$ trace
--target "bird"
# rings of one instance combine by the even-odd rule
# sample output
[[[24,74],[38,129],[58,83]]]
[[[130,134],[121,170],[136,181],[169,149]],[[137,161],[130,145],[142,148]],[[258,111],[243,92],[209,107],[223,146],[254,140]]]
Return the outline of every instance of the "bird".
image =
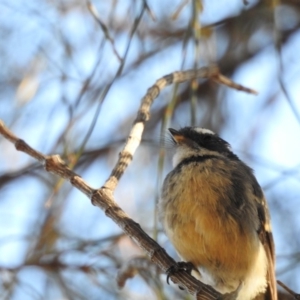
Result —
[[[173,159],[173,169],[164,180],[158,206],[159,217],[165,232],[181,259],[187,263],[191,263],[195,271],[191,273],[204,283],[209,285],[222,294],[238,291],[237,300],[277,300],[277,292],[275,274],[275,250],[268,206],[263,192],[254,174],[253,170],[242,161],[233,152],[229,143],[211,130],[199,127],[184,127],[178,130],[169,127],[174,152]]]

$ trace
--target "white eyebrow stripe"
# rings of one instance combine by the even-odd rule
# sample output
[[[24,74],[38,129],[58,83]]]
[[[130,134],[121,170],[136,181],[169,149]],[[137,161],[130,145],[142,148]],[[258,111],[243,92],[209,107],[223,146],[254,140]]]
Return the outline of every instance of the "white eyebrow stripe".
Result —
[[[214,135],[216,134],[212,131],[208,129],[199,127],[192,128],[195,129],[193,130],[201,134],[209,134]]]

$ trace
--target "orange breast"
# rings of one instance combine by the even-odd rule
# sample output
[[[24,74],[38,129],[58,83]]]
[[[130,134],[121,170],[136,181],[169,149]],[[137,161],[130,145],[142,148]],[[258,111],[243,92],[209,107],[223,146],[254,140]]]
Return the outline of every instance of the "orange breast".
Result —
[[[177,183],[172,192],[173,198],[167,203],[164,223],[166,231],[170,239],[180,256],[186,261],[191,262],[196,266],[202,266],[213,273],[217,273],[221,277],[226,276],[227,272],[232,272],[241,277],[249,271],[254,258],[257,253],[259,245],[259,241],[255,229],[251,230],[242,228],[237,220],[227,212],[224,205],[226,198],[226,188],[231,185],[228,178],[209,175],[205,172],[189,173],[185,172],[189,175]]]

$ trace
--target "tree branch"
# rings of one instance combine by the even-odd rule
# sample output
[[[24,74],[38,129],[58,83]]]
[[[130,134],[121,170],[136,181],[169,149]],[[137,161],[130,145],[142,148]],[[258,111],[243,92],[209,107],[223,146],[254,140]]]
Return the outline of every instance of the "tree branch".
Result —
[[[136,150],[140,143],[145,123],[150,117],[150,109],[153,102],[157,97],[163,88],[174,83],[179,83],[198,78],[209,78],[216,82],[221,83],[230,87],[250,93],[256,93],[256,92],[235,83],[219,73],[217,67],[210,67],[197,70],[190,70],[182,72],[177,72],[167,75],[156,81],[154,85],[150,87],[144,97],[130,133],[123,150],[119,153],[119,159],[109,178],[101,189],[94,189],[87,184],[82,178],[67,166],[61,158],[57,155],[46,156],[32,148],[24,141],[16,136],[5,126],[3,121],[0,120],[0,132],[5,138],[13,143],[17,150],[24,152],[36,159],[43,165],[46,171],[57,175],[69,181],[75,187],[85,194],[91,200],[92,204],[102,209],[106,215],[110,218],[141,248],[146,252],[152,262],[158,266],[165,272],[176,263],[157,242],[152,239],[141,229],[140,225],[130,218],[117,204],[114,199],[113,194],[120,178],[131,161]],[[185,288],[190,294],[194,295],[199,299],[207,300],[222,299],[235,299],[238,291],[227,295],[222,295],[210,287],[202,283],[184,271],[181,270],[170,276],[173,282]]]

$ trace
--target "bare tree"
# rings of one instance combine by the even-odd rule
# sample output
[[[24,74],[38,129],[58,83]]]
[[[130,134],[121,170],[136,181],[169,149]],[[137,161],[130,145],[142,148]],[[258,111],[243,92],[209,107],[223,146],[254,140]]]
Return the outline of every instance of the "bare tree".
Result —
[[[246,4],[241,1],[225,6],[218,1],[160,1],[113,1],[87,2],[69,0],[57,2],[47,1],[34,1],[20,4],[5,0],[0,4],[3,17],[0,21],[1,44],[0,117],[8,128],[34,148],[43,153],[60,155],[70,169],[98,189],[107,179],[135,119],[140,100],[150,85],[157,79],[176,70],[197,69],[202,66],[217,64],[223,74],[259,92],[259,96],[249,96],[204,80],[194,80],[163,90],[153,106],[150,119],[146,126],[141,146],[119,184],[115,194],[120,206],[155,240],[176,260],[176,254],[161,230],[156,217],[156,203],[162,178],[170,168],[167,146],[159,147],[161,136],[170,123],[180,126],[191,124],[209,128],[225,136],[255,170],[265,190],[270,205],[277,248],[277,277],[295,290],[300,289],[297,277],[299,266],[299,227],[296,210],[299,191],[298,159],[296,155],[298,150],[299,108],[297,101],[298,56],[297,43],[299,38],[300,8],[298,1],[283,1],[279,3],[264,1]],[[46,173],[36,161],[14,150],[5,139],[0,139],[0,225],[1,246],[0,264],[1,278],[0,293],[4,299],[55,299],[62,296],[70,299],[178,299],[186,297],[186,292],[165,284],[165,276],[145,258],[144,253],[111,221],[64,180]],[[119,275],[119,285],[126,285],[120,290],[116,283],[117,271],[121,275],[129,271],[128,275],[139,274],[125,283]]]

